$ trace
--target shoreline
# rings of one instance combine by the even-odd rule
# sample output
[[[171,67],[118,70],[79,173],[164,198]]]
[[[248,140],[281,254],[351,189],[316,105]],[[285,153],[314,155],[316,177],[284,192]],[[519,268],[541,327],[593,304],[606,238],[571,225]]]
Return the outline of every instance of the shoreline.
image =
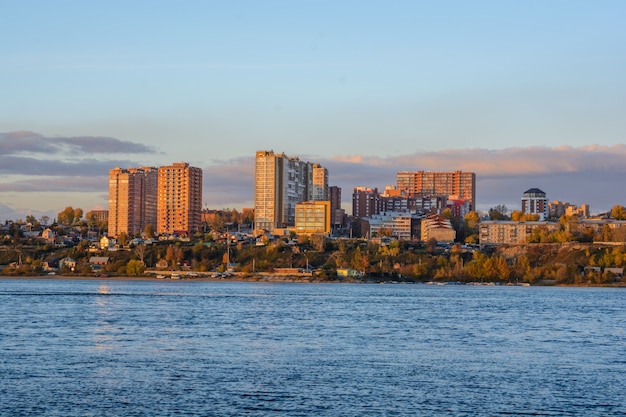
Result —
[[[165,278],[166,279],[149,276],[124,276],[106,277],[62,275],[48,275],[26,276],[0,275],[0,282],[4,280],[11,281],[21,280],[42,281],[117,281],[121,282],[125,281],[168,282],[237,282],[280,283],[323,284],[390,284],[413,285],[430,285],[425,282],[403,282],[384,280],[370,280],[360,281],[347,279],[345,280],[327,280],[306,278],[289,276],[256,276],[246,277],[236,276],[228,278],[199,277],[175,279]],[[565,287],[588,288],[626,288],[626,283],[620,282],[608,285],[586,285],[540,284],[530,285],[533,287]],[[504,287],[513,286],[505,284],[498,284],[494,286]],[[470,283],[464,283],[460,285],[472,286]]]

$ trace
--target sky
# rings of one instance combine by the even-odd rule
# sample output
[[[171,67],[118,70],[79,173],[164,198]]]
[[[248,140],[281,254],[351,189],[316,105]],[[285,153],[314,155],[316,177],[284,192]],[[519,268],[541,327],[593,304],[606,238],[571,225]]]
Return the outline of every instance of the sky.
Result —
[[[68,205],[88,210],[108,208],[108,171],[116,167],[159,166],[182,160],[203,169],[203,202],[208,209],[253,207],[254,155],[258,150],[272,150],[328,167],[330,184],[342,187],[343,204],[349,214],[354,186],[379,187],[395,184],[397,171],[475,171],[477,178],[477,208],[483,211],[502,203],[512,210],[520,209],[523,191],[540,187],[550,199],[590,205],[593,214],[609,210],[614,205],[626,205],[624,182],[626,171],[626,1],[610,1],[390,1],[143,1],[3,0],[0,6],[0,220],[55,215]]]

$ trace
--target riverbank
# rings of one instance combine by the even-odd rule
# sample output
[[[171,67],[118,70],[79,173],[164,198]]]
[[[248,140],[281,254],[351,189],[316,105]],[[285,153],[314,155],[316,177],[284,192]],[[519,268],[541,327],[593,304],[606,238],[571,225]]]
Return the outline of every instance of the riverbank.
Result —
[[[332,284],[394,284],[445,285],[466,285],[497,286],[504,287],[516,284],[461,282],[454,282],[390,281],[371,277],[361,280],[350,278],[326,280],[312,277],[268,276],[264,275],[221,277],[210,277],[204,276],[174,279],[168,278],[157,278],[153,276],[92,276],[58,275],[14,276],[0,276],[0,281],[28,280],[37,281],[120,281],[173,282],[187,283],[192,282],[247,282],[270,283],[292,283],[313,284],[317,283]],[[546,287],[615,288],[626,288],[626,283],[620,282],[605,284],[560,284],[550,281],[534,283],[532,286]]]

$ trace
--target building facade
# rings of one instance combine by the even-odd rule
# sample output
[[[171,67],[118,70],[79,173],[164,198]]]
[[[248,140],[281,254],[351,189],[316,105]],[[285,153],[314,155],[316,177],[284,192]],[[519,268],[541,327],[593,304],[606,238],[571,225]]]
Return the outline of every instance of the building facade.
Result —
[[[329,189],[329,196],[331,215],[331,228],[339,228],[345,226],[345,210],[341,208],[341,193],[342,189],[337,186],[330,186]]]
[[[419,221],[419,217],[413,214],[406,212],[381,212],[380,214],[374,215],[368,218],[369,225],[370,237],[376,236],[380,236],[388,232],[391,233],[388,235],[399,240],[410,240],[414,238],[414,224]]]
[[[110,236],[117,237],[123,233],[131,236],[137,232],[141,233],[148,224],[157,225],[157,194],[158,172],[157,168],[151,167],[130,168],[124,169],[118,167],[109,171],[109,189],[108,232]]]
[[[352,216],[360,218],[369,217],[373,215],[379,214],[380,200],[380,196],[377,188],[369,188],[360,186],[354,188],[352,199]]]
[[[319,180],[315,194],[328,197],[328,175],[327,170],[319,165],[303,161],[296,157],[288,157],[284,153],[278,154],[271,151],[257,151],[255,159],[254,210],[255,223],[254,228],[257,232],[264,230],[271,233],[274,229],[278,229],[293,226],[295,222],[295,216],[296,204],[313,199],[313,182],[314,168]]]
[[[456,238],[456,232],[453,227],[450,220],[437,215],[431,215],[421,220],[421,235],[420,237],[422,241],[427,241],[430,239],[434,239],[439,242],[453,242]]]
[[[320,165],[318,164],[312,164],[312,194],[310,200],[317,201],[329,201],[328,170]]]
[[[158,180],[157,219],[157,233],[174,234],[189,234],[200,230],[201,226],[202,196],[202,169],[195,167],[191,167],[188,163],[178,162],[168,166],[158,167]]]
[[[331,218],[330,201],[309,201],[296,204],[295,219],[295,231],[298,235],[305,234],[323,234],[327,235],[330,234],[331,226],[330,216]]]
[[[476,209],[476,176],[474,172],[453,171],[455,172],[402,171],[397,173],[397,192],[408,197],[427,196],[445,196],[451,198],[467,200],[472,211]]]
[[[479,237],[481,245],[521,244],[526,244],[535,229],[542,228],[549,232],[553,232],[559,229],[559,223],[544,222],[540,221],[532,222],[504,221],[481,221],[479,224]]]
[[[546,197],[546,193],[541,190],[537,188],[532,188],[523,193],[521,201],[521,209],[522,213],[529,214],[539,214],[539,220],[542,221],[546,219],[548,214],[548,203]]]

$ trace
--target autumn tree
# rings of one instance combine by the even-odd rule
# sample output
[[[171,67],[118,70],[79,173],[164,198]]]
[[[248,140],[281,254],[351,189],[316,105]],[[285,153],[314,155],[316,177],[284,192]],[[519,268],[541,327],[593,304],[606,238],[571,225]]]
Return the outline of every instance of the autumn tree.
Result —
[[[616,205],[612,207],[611,214],[612,217],[617,220],[626,220],[626,208],[620,205]]]
[[[182,261],[184,255],[181,247],[176,245],[169,245],[166,250],[166,256],[165,258],[170,264],[173,267],[181,261]]]
[[[222,231],[223,230],[226,223],[226,219],[225,218],[220,212],[216,213],[209,219],[208,224],[211,230],[212,231],[218,233]]]
[[[154,238],[155,234],[155,228],[153,224],[149,223],[144,227],[144,231],[143,231],[147,238],[151,239]]]
[[[83,210],[79,208],[74,209],[73,207],[69,206],[65,208],[65,209],[58,213],[57,222],[66,226],[72,226],[78,222],[82,218],[83,214]]]
[[[362,253],[360,247],[357,247],[353,255],[352,260],[352,264],[353,268],[363,273],[366,273],[369,267],[369,258],[367,253]]]
[[[522,211],[516,210],[511,213],[511,220],[514,221],[524,222],[531,221],[538,221],[540,218],[539,214],[523,213]]]
[[[480,219],[479,215],[475,211],[471,211],[464,216],[464,228],[465,242],[470,243],[478,243],[478,236],[479,230],[478,230]]]
[[[132,275],[137,276],[142,274],[145,270],[145,266],[144,266],[142,261],[135,259],[129,261],[126,267],[126,272],[128,275]]]

